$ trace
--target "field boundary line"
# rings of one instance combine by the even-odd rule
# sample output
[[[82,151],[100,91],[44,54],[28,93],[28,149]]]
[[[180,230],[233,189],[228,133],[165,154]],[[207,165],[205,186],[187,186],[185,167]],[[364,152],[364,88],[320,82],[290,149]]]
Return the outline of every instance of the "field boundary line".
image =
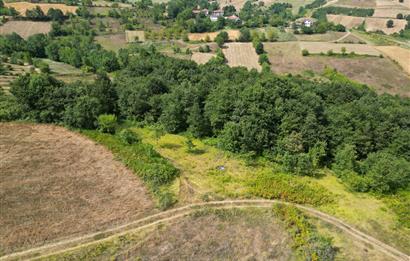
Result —
[[[409,256],[369,235],[362,232],[337,218],[310,207],[304,206],[298,204],[276,200],[265,200],[261,199],[249,200],[246,199],[242,200],[232,200],[204,202],[194,204],[190,204],[177,208],[165,211],[124,224],[107,230],[65,240],[10,254],[0,257],[0,260],[21,259],[29,259],[33,260],[77,249],[82,247],[107,241],[112,238],[153,226],[157,224],[168,222],[175,219],[186,216],[198,210],[205,208],[219,208],[224,207],[235,208],[252,207],[265,208],[272,207],[273,204],[293,206],[307,213],[308,215],[313,216],[342,230],[357,239],[365,243],[372,245],[382,252],[396,260],[410,260]]]

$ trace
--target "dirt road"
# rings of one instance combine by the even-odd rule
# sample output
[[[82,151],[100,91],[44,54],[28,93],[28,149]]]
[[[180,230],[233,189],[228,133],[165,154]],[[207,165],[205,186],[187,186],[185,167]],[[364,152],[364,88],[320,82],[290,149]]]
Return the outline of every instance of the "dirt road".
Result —
[[[303,211],[307,214],[320,219],[342,230],[358,240],[371,245],[376,249],[391,257],[395,260],[401,260],[406,261],[410,260],[409,256],[384,243],[373,237],[369,236],[340,220],[334,217],[312,208],[296,204],[274,200],[228,200],[224,201],[217,201],[191,204],[159,213],[113,228],[100,232],[86,235],[50,244],[20,252],[0,257],[0,260],[21,259],[29,259],[34,260],[56,254],[109,240],[115,237],[150,227],[158,224],[163,223],[186,216],[201,208],[239,208],[248,207],[269,208],[274,204],[294,206]],[[94,238],[102,238],[97,240]]]

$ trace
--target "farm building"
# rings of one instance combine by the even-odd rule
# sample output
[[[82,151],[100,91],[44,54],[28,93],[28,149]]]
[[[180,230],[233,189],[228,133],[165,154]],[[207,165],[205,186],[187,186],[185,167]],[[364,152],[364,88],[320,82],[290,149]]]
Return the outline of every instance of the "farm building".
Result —
[[[311,27],[317,20],[313,18],[308,18],[304,17],[306,18],[300,18],[295,21],[296,25],[299,26]]]

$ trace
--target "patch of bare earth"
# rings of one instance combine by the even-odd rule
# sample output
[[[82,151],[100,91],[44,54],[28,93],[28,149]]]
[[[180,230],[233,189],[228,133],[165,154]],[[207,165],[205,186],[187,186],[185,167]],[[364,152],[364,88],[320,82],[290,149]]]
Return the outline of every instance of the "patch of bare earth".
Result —
[[[51,30],[51,23],[49,22],[43,22],[21,21],[9,21],[0,27],[0,35],[5,35],[10,34],[14,32],[21,36],[22,38],[26,39],[30,36],[34,35],[35,34],[48,34]]]
[[[379,93],[384,93],[397,94],[406,97],[410,97],[410,77],[404,72],[400,66],[396,64],[388,58],[370,57],[343,58],[315,55],[303,57],[301,53],[299,43],[295,42],[291,43],[265,43],[264,46],[269,56],[271,64],[272,71],[279,74],[292,73],[297,74],[305,71],[310,70],[316,73],[322,73],[325,67],[329,67],[334,68],[343,74],[354,80],[368,85],[373,88]]]
[[[218,210],[214,213],[199,213],[180,220],[175,223],[161,227],[143,237],[143,239],[136,244],[129,244],[116,253],[115,260],[229,260],[291,260],[292,256],[292,251],[289,246],[290,244],[290,238],[270,212],[252,209],[244,210],[233,209],[231,210]]]
[[[5,254],[73,236],[98,231],[135,219],[152,212],[153,204],[146,190],[139,179],[121,163],[115,160],[112,154],[103,147],[84,137],[79,134],[71,132],[61,127],[46,125],[16,124],[9,123],[0,125],[0,253]]]
[[[261,67],[258,61],[259,58],[254,48],[251,43],[227,43],[225,48],[222,49],[225,56],[227,60],[229,66],[234,67],[242,66],[248,69],[255,69],[261,72]]]

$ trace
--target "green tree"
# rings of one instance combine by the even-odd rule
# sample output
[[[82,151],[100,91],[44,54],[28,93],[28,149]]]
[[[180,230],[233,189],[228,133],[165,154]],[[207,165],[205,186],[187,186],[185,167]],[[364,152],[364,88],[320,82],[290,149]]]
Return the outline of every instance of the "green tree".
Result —
[[[98,126],[97,118],[101,113],[101,105],[98,99],[93,97],[87,96],[82,96],[77,98],[73,104],[68,106],[64,114],[64,123],[70,126],[78,128],[93,129]]]
[[[228,41],[229,39],[228,33],[224,31],[221,32],[216,36],[215,41],[218,45],[220,47],[221,47],[225,44],[224,43]]]
[[[389,19],[386,23],[387,28],[393,28],[394,26],[394,21],[390,19],[390,21]]]

